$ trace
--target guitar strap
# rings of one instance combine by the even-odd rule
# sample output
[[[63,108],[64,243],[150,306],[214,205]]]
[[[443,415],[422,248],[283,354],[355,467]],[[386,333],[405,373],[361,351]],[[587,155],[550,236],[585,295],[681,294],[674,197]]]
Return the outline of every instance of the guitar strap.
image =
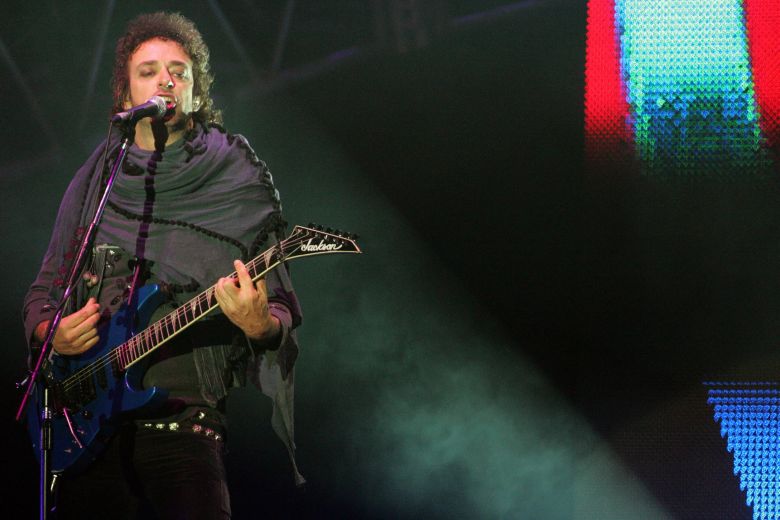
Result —
[[[133,269],[132,280],[129,289],[129,294],[127,300],[130,308],[135,309],[135,295],[142,277],[140,275],[143,270],[144,260],[134,257],[130,260]],[[130,318],[134,319],[134,315]]]

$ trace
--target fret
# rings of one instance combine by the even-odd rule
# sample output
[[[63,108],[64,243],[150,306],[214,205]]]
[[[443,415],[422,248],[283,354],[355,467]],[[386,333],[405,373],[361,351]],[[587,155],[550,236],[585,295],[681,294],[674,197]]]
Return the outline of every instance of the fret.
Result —
[[[153,326],[155,330],[156,338],[156,343],[160,343],[166,338],[163,334],[162,326],[161,322],[157,321]]]
[[[165,327],[165,331],[166,337],[169,337],[173,335],[176,331],[176,330],[173,326],[172,319],[172,315],[168,314],[163,320],[163,324]]]
[[[128,342],[126,346],[126,350],[128,355],[128,364],[134,361],[139,358],[143,351],[143,344],[138,341],[133,341],[135,337]]]
[[[138,342],[137,340],[138,336],[134,336],[134,337],[120,347],[122,352],[121,358],[122,358],[121,364],[124,369],[131,363],[134,358],[134,352],[136,352],[138,348]]]
[[[148,327],[147,331],[148,330],[150,346],[152,349],[158,342],[156,324],[156,323]]]
[[[139,353],[144,354],[149,351],[150,347],[148,332],[144,331],[140,334],[136,335],[138,348]]]
[[[149,327],[144,331],[144,332],[149,344],[149,345],[153,345],[157,342],[155,342],[154,333],[154,327],[153,325]]]
[[[181,307],[181,316],[184,322],[185,326],[189,324],[191,321],[191,305],[192,304],[188,303]]]
[[[139,348],[138,342],[135,337],[133,337],[129,340],[121,347],[123,351],[127,352],[127,356],[129,359],[124,364],[126,367],[130,360],[136,358]]]

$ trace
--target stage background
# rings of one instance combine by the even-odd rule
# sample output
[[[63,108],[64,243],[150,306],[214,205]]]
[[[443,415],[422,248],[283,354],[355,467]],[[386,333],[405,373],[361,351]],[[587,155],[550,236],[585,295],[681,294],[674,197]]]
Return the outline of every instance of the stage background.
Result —
[[[229,475],[236,519],[288,513],[301,517],[626,519],[631,518],[752,518],[703,381],[767,381],[777,374],[780,303],[777,270],[780,259],[780,196],[769,147],[758,175],[680,175],[644,169],[626,133],[616,155],[586,161],[585,91],[587,7],[585,2],[560,0],[516,2],[454,0],[434,2],[233,2],[168,2],[4,3],[0,10],[0,158],[4,348],[0,407],[4,420],[0,501],[6,517],[29,517],[36,512],[36,466],[23,429],[12,422],[26,353],[19,306],[44,253],[60,197],[73,172],[103,137],[110,100],[108,85],[114,41],[132,15],[156,9],[178,10],[195,21],[211,48],[215,97],[230,131],[244,134],[271,168],[289,223],[316,222],[358,233],[364,256],[326,256],[291,265],[305,317],[296,376],[296,435],[300,468],[310,483],[304,492],[293,487],[283,447],[270,430],[267,398],[247,387],[230,402]],[[396,24],[392,10],[404,5],[421,15],[416,23]],[[284,46],[277,46],[287,11],[290,23]]]

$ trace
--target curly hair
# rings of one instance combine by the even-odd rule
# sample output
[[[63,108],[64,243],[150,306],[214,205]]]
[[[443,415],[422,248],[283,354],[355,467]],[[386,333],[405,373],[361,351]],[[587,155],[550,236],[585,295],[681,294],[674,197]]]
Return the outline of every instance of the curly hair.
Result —
[[[178,42],[193,61],[193,95],[200,100],[199,108],[191,114],[194,119],[204,124],[222,124],[222,112],[214,108],[214,103],[210,96],[210,88],[214,80],[209,63],[209,50],[202,37],[192,21],[178,13],[157,12],[139,15],[128,23],[125,33],[117,42],[111,85],[113,97],[112,114],[124,110],[123,102],[129,97],[129,79],[128,66],[130,58],[140,45],[151,39],[157,38]]]

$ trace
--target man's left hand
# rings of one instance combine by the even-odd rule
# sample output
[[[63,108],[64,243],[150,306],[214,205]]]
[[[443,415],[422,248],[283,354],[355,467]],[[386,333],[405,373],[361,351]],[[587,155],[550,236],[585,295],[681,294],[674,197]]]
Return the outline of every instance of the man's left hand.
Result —
[[[277,336],[280,330],[280,324],[279,319],[270,314],[268,304],[265,281],[261,278],[257,283],[253,283],[245,265],[239,260],[235,260],[234,264],[238,277],[238,285],[235,278],[220,278],[215,287],[215,297],[224,314],[250,338],[257,341],[266,341]]]

